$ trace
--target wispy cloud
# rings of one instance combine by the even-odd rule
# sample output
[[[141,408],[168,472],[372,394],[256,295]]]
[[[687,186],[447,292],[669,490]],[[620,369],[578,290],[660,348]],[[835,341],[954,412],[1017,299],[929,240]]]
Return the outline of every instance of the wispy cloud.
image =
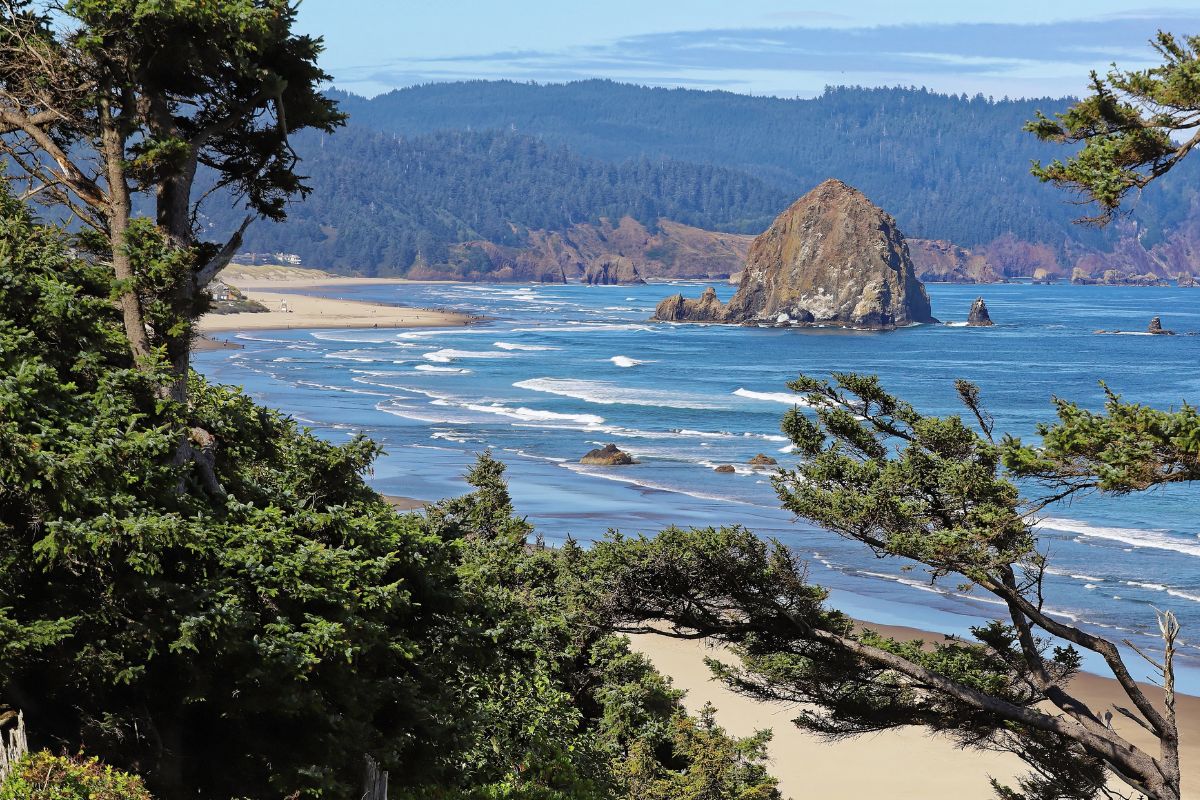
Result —
[[[1040,24],[973,23],[838,27],[831,18],[821,18],[822,27],[777,27],[668,32],[632,36],[600,44],[565,49],[513,50],[398,61],[370,66],[333,68],[340,86],[370,93],[419,82],[481,78],[552,81],[600,77],[650,84],[719,88],[787,96],[813,94],[829,83],[924,85],[944,91],[970,91],[1017,96],[1070,94],[1083,90],[1089,69],[1103,70],[1114,60],[1129,68],[1151,63],[1155,56],[1146,41],[1160,28],[1181,33],[1200,33],[1200,13],[1141,11],[1090,19]]]

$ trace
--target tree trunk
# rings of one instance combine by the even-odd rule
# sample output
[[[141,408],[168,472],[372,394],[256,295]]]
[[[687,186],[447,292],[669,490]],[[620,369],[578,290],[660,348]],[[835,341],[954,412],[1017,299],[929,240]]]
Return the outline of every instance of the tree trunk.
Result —
[[[196,244],[191,222],[191,192],[196,170],[196,162],[192,158],[179,174],[166,180],[160,185],[157,198],[157,223],[166,235],[171,247],[185,252]],[[194,306],[200,289],[196,284],[193,271],[189,270],[181,276],[172,290],[171,305],[177,312],[186,317],[186,324],[179,334],[167,337],[166,346],[173,377],[170,393],[172,399],[182,404],[188,403],[187,388],[193,332],[191,310]]]
[[[121,286],[119,298],[124,326],[135,365],[144,370],[149,368],[149,359],[152,353],[128,247],[128,232],[132,209],[131,196],[125,173],[125,159],[124,138],[119,131],[108,100],[102,98],[100,120],[107,181],[109,185],[108,224],[111,243],[111,256],[114,275]]]

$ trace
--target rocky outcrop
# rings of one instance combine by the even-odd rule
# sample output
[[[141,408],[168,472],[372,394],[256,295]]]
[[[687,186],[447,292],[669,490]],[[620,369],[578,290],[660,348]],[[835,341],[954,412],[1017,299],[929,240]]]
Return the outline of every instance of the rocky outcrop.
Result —
[[[592,449],[579,460],[581,464],[589,465],[610,466],[628,465],[636,463],[631,456],[610,443],[601,448]]]
[[[728,464],[718,465],[718,466],[714,468],[714,472],[718,473],[727,474],[736,473],[736,469],[732,465]]]
[[[595,260],[590,263],[584,273],[583,281],[590,285],[617,285],[640,284],[645,283],[633,261],[629,258],[624,256],[613,256],[609,255]]]
[[[986,327],[994,325],[986,305],[982,296],[975,299],[970,309],[967,322],[967,326],[978,327]]]
[[[1127,273],[1114,269],[1107,270],[1097,277],[1090,274],[1082,267],[1076,267],[1072,274],[1071,283],[1079,285],[1132,286],[1169,286],[1168,281],[1152,273],[1140,274]]]
[[[583,280],[588,265],[602,258],[623,257],[631,260],[643,279],[662,278],[702,279],[723,278],[740,269],[744,263],[753,236],[706,230],[664,219],[659,220],[653,231],[630,216],[616,220],[603,219],[595,223],[579,223],[564,231],[531,230],[526,232],[527,243],[523,246],[530,259],[552,264],[562,264],[569,280]]]
[[[1146,331],[1150,334],[1155,335],[1174,335],[1174,331],[1164,329],[1162,326],[1160,316],[1154,316],[1151,320]]]
[[[1179,288],[1200,288],[1200,276],[1188,274],[1180,274],[1176,276],[1176,283]]]
[[[725,309],[712,287],[707,287],[698,299],[686,299],[680,293],[662,300],[657,306],[653,319],[660,321],[683,322],[704,322],[723,321]]]
[[[697,302],[675,296],[658,305],[655,320],[784,325],[827,325],[883,330],[916,323],[934,322],[925,288],[916,277],[906,243],[891,217],[870,202],[861,192],[837,180],[827,180],[789,207],[752,243],[739,289],[727,305],[721,305],[710,287]]]
[[[976,254],[950,242],[942,240],[908,239],[909,250],[918,280],[925,282],[974,283],[994,283],[1003,281],[1003,277],[996,272],[985,256]]]
[[[1055,248],[1047,244],[1023,241],[1010,233],[999,237],[985,245],[973,249],[975,253],[985,257],[991,267],[997,274],[1007,277],[1030,277],[1042,269],[1047,276],[1066,276],[1069,270],[1061,264]]]
[[[750,459],[747,463],[753,467],[760,468],[777,465],[777,459],[762,453],[759,453]]]
[[[1056,278],[1049,273],[1049,271],[1044,268],[1040,267],[1033,272],[1032,278],[1034,284],[1051,284],[1056,282]]]

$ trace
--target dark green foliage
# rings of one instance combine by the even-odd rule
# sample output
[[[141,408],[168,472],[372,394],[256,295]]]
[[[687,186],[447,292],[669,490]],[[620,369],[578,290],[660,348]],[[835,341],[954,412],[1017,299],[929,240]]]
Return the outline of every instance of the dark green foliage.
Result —
[[[292,33],[297,7],[288,0],[215,0],[200,3],[183,0],[69,0],[64,11],[81,28],[71,44],[100,67],[99,81],[110,80],[142,103],[126,112],[146,135],[130,147],[132,173],[143,189],[165,184],[194,168],[196,158],[220,175],[221,184],[230,186],[257,214],[282,219],[285,199],[308,191],[295,169],[296,159],[287,135],[310,127],[329,132],[342,120],[334,103],[315,89],[329,77],[315,64],[322,47],[320,39]]]
[[[101,764],[94,758],[55,756],[44,750],[24,756],[16,765],[8,778],[0,784],[0,800],[152,800],[140,778]]]
[[[699,720],[686,716],[679,702],[682,695],[615,634],[593,604],[596,595],[590,554],[571,544],[558,551],[529,544],[530,526],[515,516],[502,477],[504,466],[485,453],[467,478],[476,490],[469,496],[440,503],[429,511],[429,523],[442,530],[459,532],[460,576],[468,610],[455,628],[457,705],[472,721],[457,783],[450,785],[470,797],[604,798],[619,797],[683,800],[707,798],[778,798],[775,784],[762,767],[768,733],[744,739],[729,738],[706,713]],[[443,796],[447,788],[414,790],[417,796]]]
[[[1129,71],[1113,67],[1104,78],[1092,71],[1091,86],[1093,94],[1052,119],[1041,113],[1025,127],[1042,139],[1058,143],[1083,143],[1083,147],[1065,161],[1056,159],[1047,165],[1035,163],[1033,173],[1045,181],[1074,190],[1098,206],[1098,212],[1082,221],[1107,224],[1130,192],[1140,190],[1173,169],[1200,143],[1200,135],[1194,131],[1200,121],[1200,36],[1177,37],[1161,30],[1151,43],[1162,59],[1162,64],[1148,69]]]
[[[1171,484],[1200,480],[1200,415],[1195,407],[1185,403],[1177,410],[1166,411],[1134,403],[1127,403],[1105,386],[1106,398],[1104,413],[1093,412],[1060,398],[1054,399],[1058,420],[1054,425],[1039,425],[1040,446],[1024,447],[1019,439],[1007,438],[1003,442],[1005,465],[1016,474],[1037,479],[1048,487],[1055,495],[1095,489],[1114,494],[1123,494]]]
[[[0,693],[26,712],[35,741],[73,749],[82,744],[111,763],[138,767],[167,798],[193,786],[209,796],[262,796],[306,788],[347,788],[365,752],[416,775],[437,769],[448,722],[443,678],[425,655],[457,602],[451,552],[412,517],[398,517],[361,479],[378,448],[363,439],[336,447],[298,430],[290,420],[226,389],[193,383],[193,415],[221,442],[217,470],[230,496],[223,504],[178,486],[190,469],[173,465],[170,453],[184,423],[173,403],[144,401],[146,376],[132,369],[101,271],[71,258],[50,229],[34,227],[9,200],[1,217],[7,258],[0,265],[0,612],[6,637],[0,660]]]

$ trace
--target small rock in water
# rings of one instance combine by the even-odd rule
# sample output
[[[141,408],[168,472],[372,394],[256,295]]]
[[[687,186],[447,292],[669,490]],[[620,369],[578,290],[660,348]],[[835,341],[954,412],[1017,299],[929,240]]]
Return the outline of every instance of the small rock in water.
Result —
[[[580,463],[584,464],[608,466],[627,465],[636,463],[631,456],[610,443],[601,448],[590,451],[581,458]]]
[[[968,317],[967,325],[977,327],[993,326],[994,322],[991,319],[986,304],[981,296],[976,298],[971,307]]]
[[[734,473],[736,472],[735,468],[731,465],[727,464],[722,464],[714,468],[714,472],[721,473]]]
[[[763,453],[759,453],[749,460],[747,463],[755,467],[762,467],[776,465],[778,463],[776,459]]]
[[[1160,317],[1155,315],[1150,322],[1148,327],[1147,332],[1154,335],[1174,335],[1174,331],[1163,329]]]

